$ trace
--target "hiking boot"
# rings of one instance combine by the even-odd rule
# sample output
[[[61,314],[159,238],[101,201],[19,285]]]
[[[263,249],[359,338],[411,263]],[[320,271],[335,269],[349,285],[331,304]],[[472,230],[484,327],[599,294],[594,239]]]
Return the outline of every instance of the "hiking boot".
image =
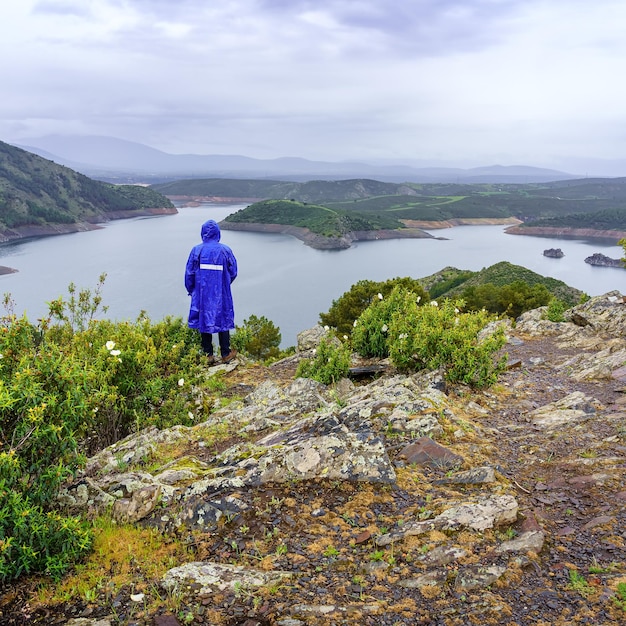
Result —
[[[222,357],[222,363],[227,363],[233,360],[237,355],[237,351],[233,349],[231,349],[231,350],[228,354],[228,355]]]
[[[216,361],[216,358],[212,355],[208,355],[207,358],[207,363],[210,367],[211,366],[215,365]]]

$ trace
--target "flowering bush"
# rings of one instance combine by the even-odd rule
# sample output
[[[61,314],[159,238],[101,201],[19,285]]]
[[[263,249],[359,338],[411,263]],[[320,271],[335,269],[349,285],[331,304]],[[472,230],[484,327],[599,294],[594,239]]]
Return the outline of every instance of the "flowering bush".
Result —
[[[484,311],[461,313],[462,301],[443,300],[440,304],[433,300],[430,306],[418,307],[409,300],[402,313],[393,317],[389,333],[390,358],[400,371],[432,370],[443,368],[445,378],[452,382],[460,382],[479,388],[488,386],[496,382],[506,363],[506,357],[495,358],[495,354],[505,343],[503,328],[497,328],[491,335],[478,339],[479,332],[496,317]]]
[[[388,356],[398,369],[405,372],[443,368],[445,378],[452,382],[461,382],[477,387],[484,387],[494,383],[504,366],[505,358],[495,359],[493,354],[504,345],[504,335],[501,329],[486,337],[479,340],[478,334],[495,316],[484,311],[462,313],[463,301],[431,301],[425,306],[421,296],[402,288],[396,288],[389,297],[374,301],[356,321],[352,335],[354,349],[363,356]]]
[[[58,577],[91,547],[91,534],[83,521],[53,513],[53,503],[60,484],[77,470],[84,461],[83,453],[89,454],[131,433],[152,425],[166,427],[175,424],[191,424],[198,413],[209,410],[212,400],[196,391],[205,380],[198,334],[188,329],[180,318],[167,318],[155,324],[142,314],[135,323],[99,321],[93,318],[99,302],[99,292],[93,298],[84,289],[76,299],[74,287],[68,302],[60,298],[50,303],[48,317],[34,324],[9,312],[0,321],[0,581],[15,578],[24,573],[41,572]]]
[[[424,300],[421,294],[418,294],[396,286],[386,298],[380,293],[353,324],[352,339],[352,344],[355,351],[363,356],[383,358],[389,356],[389,328],[394,316],[401,315],[406,306],[410,306],[422,304]]]

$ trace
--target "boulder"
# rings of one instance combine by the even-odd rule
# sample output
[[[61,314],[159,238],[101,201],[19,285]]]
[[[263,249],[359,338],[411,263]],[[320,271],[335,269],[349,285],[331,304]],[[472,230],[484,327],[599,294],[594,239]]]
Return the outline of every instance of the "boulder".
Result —
[[[334,345],[341,345],[341,343],[328,327],[317,325],[314,327],[300,332],[297,336],[297,352],[307,352],[316,348],[320,343],[324,339],[331,342]]]
[[[621,293],[615,290],[593,298],[568,310],[564,314],[565,319],[578,326],[590,326],[593,330],[601,335],[626,338],[626,304]]]
[[[562,258],[564,255],[563,251],[559,248],[551,248],[543,251],[543,256],[544,256],[551,258]]]

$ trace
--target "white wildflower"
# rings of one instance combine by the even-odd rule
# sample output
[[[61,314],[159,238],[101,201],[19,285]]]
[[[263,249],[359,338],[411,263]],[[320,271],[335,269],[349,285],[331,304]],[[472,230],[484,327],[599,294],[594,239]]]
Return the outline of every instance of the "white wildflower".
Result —
[[[325,331],[329,331],[330,329],[328,325],[325,325],[324,328]]]
[[[183,386],[185,381],[184,382],[184,378],[180,378],[178,381],[178,386],[182,387]]]
[[[383,299],[383,295],[380,293],[378,293],[378,299],[381,300]]]
[[[421,300],[421,296],[418,296],[416,301],[417,303],[418,304],[419,304]]]
[[[114,349],[116,350],[111,349],[110,352],[111,355],[114,356],[119,356],[121,353],[122,352],[118,349]]]
[[[141,602],[144,600],[145,594],[143,593],[139,593],[137,594],[132,594],[130,595],[130,599],[134,602]]]
[[[455,307],[454,312],[456,313],[454,314],[458,314],[460,311],[459,309]]]
[[[459,318],[455,318],[455,325],[458,325],[459,323]]]
[[[399,339],[404,339],[408,338],[408,334],[406,333],[402,333],[399,335]]]
[[[356,327],[357,325],[357,320],[354,320],[353,325],[353,327]]]
[[[388,330],[388,326],[385,324],[384,323],[381,329],[383,333],[386,333]]]
[[[436,301],[431,301],[430,304],[431,306],[436,307],[438,306],[438,302]]]
[[[347,341],[348,340],[348,336],[344,334],[343,337],[344,341]],[[0,357],[1,359],[1,354]]]
[[[108,341],[107,341],[105,345],[106,349],[110,351],[114,349],[115,345],[116,345],[114,341],[110,340]]]
[[[188,412],[188,416],[190,420],[193,420],[194,418],[194,414],[192,412]]]

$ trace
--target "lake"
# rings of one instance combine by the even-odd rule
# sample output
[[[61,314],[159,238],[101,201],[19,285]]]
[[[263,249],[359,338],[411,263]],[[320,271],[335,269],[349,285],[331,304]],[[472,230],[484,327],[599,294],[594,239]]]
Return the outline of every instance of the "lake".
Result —
[[[626,269],[589,266],[583,259],[598,251],[614,259],[623,257],[623,249],[617,245],[587,241],[506,235],[503,226],[464,226],[428,232],[447,240],[413,239],[360,242],[348,250],[332,251],[314,250],[291,236],[223,231],[221,240],[232,248],[238,260],[239,276],[233,285],[237,324],[252,314],[268,317],[281,330],[283,347],[295,344],[297,333],[316,324],[320,313],[328,310],[334,300],[361,279],[382,280],[399,276],[425,277],[447,266],[476,271],[500,261],[521,265],[542,275],[556,278],[591,295],[599,295],[616,289],[626,293]],[[167,315],[186,317],[189,301],[183,283],[184,269],[190,249],[200,241],[200,225],[209,218],[218,221],[246,205],[206,204],[196,207],[180,207],[177,215],[112,221],[95,231],[27,240],[0,246],[0,264],[17,269],[18,273],[0,276],[0,293],[11,293],[18,314],[25,312],[32,321],[47,313],[46,302],[66,294],[69,283],[74,282],[78,288],[94,288],[102,271],[107,273],[102,302],[109,307],[107,316],[113,319],[135,319],[143,309],[155,321]],[[561,248],[566,256],[560,259],[547,258],[541,253],[548,248]]]

